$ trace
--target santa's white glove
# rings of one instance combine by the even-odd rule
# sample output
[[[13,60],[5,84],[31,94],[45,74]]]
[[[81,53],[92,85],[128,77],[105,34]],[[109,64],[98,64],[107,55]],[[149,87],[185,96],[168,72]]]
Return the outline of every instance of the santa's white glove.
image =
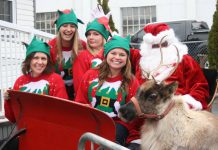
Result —
[[[97,5],[97,7],[96,8],[92,10],[91,15],[91,21],[97,18],[104,17],[106,17],[108,20],[110,18],[111,12],[109,12],[105,15],[101,5]]]
[[[201,103],[193,98],[191,95],[187,94],[182,96],[184,100],[189,106],[190,109],[197,110],[202,110],[202,108],[203,108]]]

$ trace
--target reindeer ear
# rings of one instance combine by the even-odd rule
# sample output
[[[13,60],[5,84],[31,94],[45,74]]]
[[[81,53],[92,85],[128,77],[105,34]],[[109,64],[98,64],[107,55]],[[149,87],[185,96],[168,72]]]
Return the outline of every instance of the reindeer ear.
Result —
[[[166,88],[170,95],[171,94],[175,93],[175,92],[178,86],[178,82],[176,81],[175,81],[171,83],[167,85],[166,84]]]

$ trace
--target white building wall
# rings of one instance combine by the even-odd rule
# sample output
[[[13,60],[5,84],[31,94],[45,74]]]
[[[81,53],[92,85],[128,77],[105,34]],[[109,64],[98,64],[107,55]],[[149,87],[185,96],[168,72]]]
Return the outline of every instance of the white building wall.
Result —
[[[121,7],[129,7],[152,6],[156,5],[156,13],[157,21],[165,21],[185,19],[193,19],[201,21],[206,21],[211,28],[213,20],[213,15],[215,11],[216,7],[216,0],[109,0],[109,7],[111,10],[114,22],[116,27],[119,31],[122,36],[122,28]],[[97,0],[70,0],[66,1],[60,0],[46,0],[46,4],[44,0],[36,0],[36,12],[46,12],[55,11],[60,8],[60,10],[73,8],[76,13],[77,17],[81,19],[85,22],[85,25],[79,25],[80,36],[85,39],[84,33],[87,22],[90,20],[90,13],[92,9],[96,7]]]
[[[84,22],[83,26],[82,24],[79,24],[78,29],[79,29],[80,37],[84,40],[86,41],[85,32],[87,23],[90,21],[91,17],[90,13],[94,7],[95,8],[97,5],[97,0],[72,0],[74,1],[73,3],[73,5],[74,3],[73,8],[78,18],[79,18]]]
[[[58,8],[60,10],[73,8],[73,0],[36,0],[36,12],[50,12],[57,11]]]
[[[209,27],[211,27],[213,20],[213,15],[215,11],[216,7],[216,0],[124,0],[126,1],[120,0],[110,0],[109,2],[109,6],[111,10],[115,24],[116,27],[119,31],[121,35],[122,33],[122,22],[120,18],[121,18],[121,9],[119,8],[126,7],[134,7],[147,6],[151,6],[155,5],[156,7],[156,13],[157,21],[167,21],[174,20],[189,19],[193,19],[201,21],[205,21],[208,23]]]
[[[210,27],[211,27],[211,26],[213,22],[213,15],[216,9],[216,6],[217,0],[195,0],[197,1],[196,4],[196,17],[198,20],[202,20],[202,19],[206,21]]]
[[[16,0],[18,1],[14,1],[16,10],[15,9],[16,13],[16,21],[15,23],[19,25],[24,26],[31,28],[34,28],[34,0]]]
[[[78,18],[82,20],[84,23],[84,25],[83,25],[79,23],[78,26],[79,31],[80,35],[81,38],[85,40],[86,39],[84,33],[85,33],[86,25],[89,22],[90,18],[90,13],[92,9],[96,7],[97,1],[98,0],[70,0],[66,1],[62,0],[46,0],[46,2],[45,4],[45,0],[36,0],[36,12],[53,12],[59,10],[69,9],[73,9],[75,12]]]
[[[156,5],[157,21],[175,20],[182,19],[187,19],[186,14],[187,9],[188,9],[185,2],[187,0],[179,0],[175,1],[171,0],[163,0],[165,1],[160,1],[155,4]]]

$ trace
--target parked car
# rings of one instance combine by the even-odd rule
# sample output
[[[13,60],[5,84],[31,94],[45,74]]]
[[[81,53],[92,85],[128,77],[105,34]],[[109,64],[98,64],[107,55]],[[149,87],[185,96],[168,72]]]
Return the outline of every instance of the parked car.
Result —
[[[176,36],[179,40],[187,45],[188,49],[188,53],[197,61],[198,61],[202,68],[203,67],[208,67],[207,54],[208,50],[208,46],[207,42],[209,33],[209,28],[206,22],[202,21],[190,20],[178,20],[180,21],[177,21],[163,22],[167,24],[174,30]],[[131,36],[131,46],[134,48],[140,49],[140,45],[143,39],[143,37],[145,34],[143,28],[141,29]]]

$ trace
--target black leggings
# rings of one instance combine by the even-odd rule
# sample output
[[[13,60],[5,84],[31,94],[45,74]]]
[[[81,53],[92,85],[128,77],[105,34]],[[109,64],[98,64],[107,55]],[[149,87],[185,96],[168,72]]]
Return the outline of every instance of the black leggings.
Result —
[[[141,150],[140,145],[140,144],[135,143],[131,143],[127,145],[127,148],[131,150]]]
[[[67,94],[68,94],[69,100],[74,100],[74,89],[73,85],[71,86],[69,86],[65,85]]]
[[[115,123],[116,129],[116,143],[121,144],[119,145],[125,146],[127,137],[128,137],[128,131],[126,127],[121,124],[117,123]]]

